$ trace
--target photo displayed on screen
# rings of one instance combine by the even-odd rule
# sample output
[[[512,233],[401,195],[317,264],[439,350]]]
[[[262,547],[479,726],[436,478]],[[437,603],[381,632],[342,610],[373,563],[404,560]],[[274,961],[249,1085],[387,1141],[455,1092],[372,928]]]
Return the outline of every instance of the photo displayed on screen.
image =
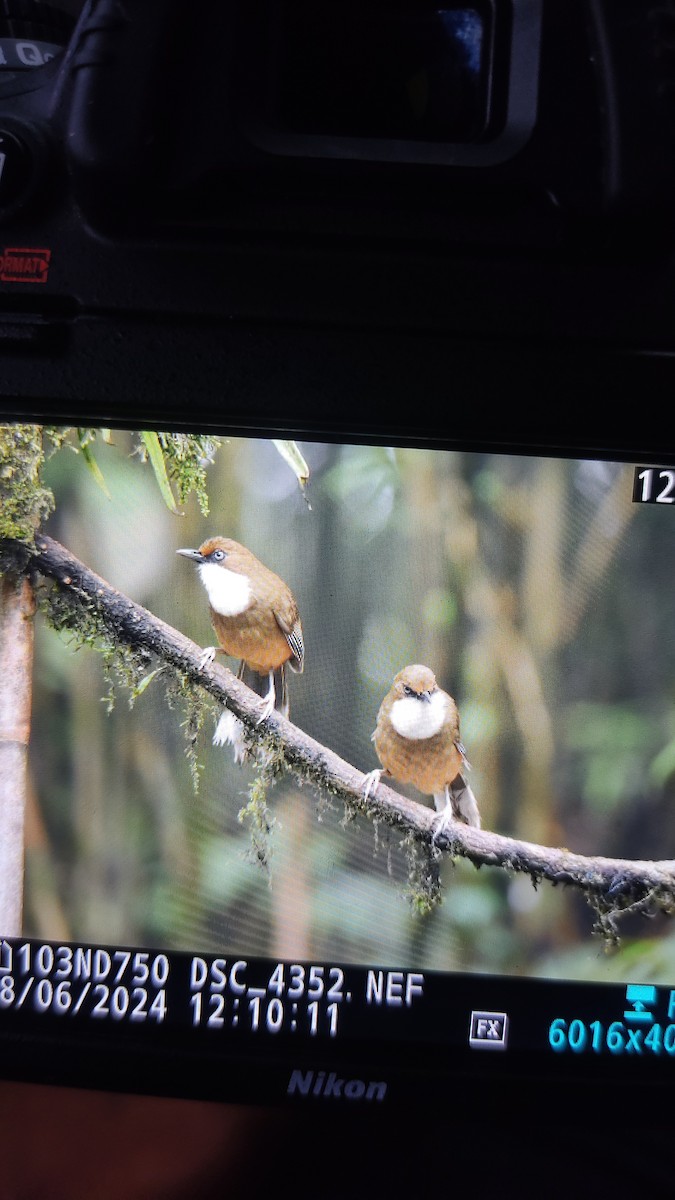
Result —
[[[533,865],[540,850],[586,857],[590,878],[597,863],[647,862],[675,859],[675,636],[672,573],[675,516],[669,503],[648,503],[657,481],[629,463],[560,457],[135,431],[5,425],[0,496],[2,554],[36,534],[104,580],[119,603],[197,644],[203,666],[212,659],[254,687],[262,719],[249,728],[160,655],[134,649],[71,576],[29,575],[35,602],[20,934],[38,939],[459,972],[558,979],[674,982],[675,932],[667,915],[642,904],[615,922],[584,887],[556,886],[536,871],[479,864],[471,848],[507,838],[529,844]],[[364,776],[361,811],[287,768],[265,740],[265,714],[274,712]],[[466,835],[467,853],[450,853],[442,838],[403,836],[368,808],[385,786],[430,810],[434,828]]]

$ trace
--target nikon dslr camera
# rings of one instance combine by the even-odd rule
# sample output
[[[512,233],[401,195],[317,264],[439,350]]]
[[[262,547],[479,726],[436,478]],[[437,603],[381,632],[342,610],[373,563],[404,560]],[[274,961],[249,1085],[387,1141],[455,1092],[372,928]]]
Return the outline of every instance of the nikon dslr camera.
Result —
[[[21,1078],[300,1105],[449,1103],[461,1079],[466,1113],[482,1112],[488,1092],[501,1121],[513,1081],[538,1081],[577,1113],[670,1088],[674,1061],[672,505],[675,499],[675,443],[665,416],[675,347],[675,0],[0,0],[0,488],[12,503],[22,499],[16,463],[32,451],[56,500],[27,567],[9,563],[30,592],[37,576],[49,580],[52,629],[37,623],[28,802],[44,814],[32,874],[13,889],[26,917],[0,927],[0,1046],[4,1073]],[[253,584],[224,561],[240,539],[258,570],[297,597],[307,641],[307,671],[293,681],[294,746],[281,738],[287,758],[261,781],[213,745],[205,730],[203,645],[210,635],[208,600],[223,618],[246,616]],[[458,697],[484,828],[451,825],[439,847],[420,795],[390,801],[381,823],[372,730],[394,679],[393,728],[412,743],[440,734],[445,688]],[[102,640],[132,648],[133,714],[122,704],[107,719],[92,662]],[[279,883],[253,863],[241,809],[279,846]],[[161,688],[185,672],[201,698],[181,724]],[[420,915],[404,900],[409,862],[421,907],[442,883],[450,898]],[[303,738],[321,744],[300,783],[286,769]],[[181,487],[206,477],[212,514],[188,508]],[[222,667],[209,665],[211,711],[233,699]],[[610,941],[625,917],[625,957],[603,957],[595,933]],[[72,610],[85,611],[82,654],[69,645]],[[296,618],[265,625],[297,650]],[[342,756],[332,793],[317,765]],[[333,811],[348,797],[367,831]],[[443,689],[408,684],[433,667]],[[281,818],[264,828],[269,783]],[[262,736],[239,692],[237,715]]]

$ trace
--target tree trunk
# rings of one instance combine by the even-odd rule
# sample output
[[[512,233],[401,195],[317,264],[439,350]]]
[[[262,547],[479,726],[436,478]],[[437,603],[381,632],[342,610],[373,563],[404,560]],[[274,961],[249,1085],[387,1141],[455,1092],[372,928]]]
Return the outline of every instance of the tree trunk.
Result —
[[[0,579],[0,935],[8,937],[21,935],[22,921],[24,859],[24,828],[27,788],[27,761],[30,730],[35,601],[32,585],[26,577],[19,580],[7,574]]]

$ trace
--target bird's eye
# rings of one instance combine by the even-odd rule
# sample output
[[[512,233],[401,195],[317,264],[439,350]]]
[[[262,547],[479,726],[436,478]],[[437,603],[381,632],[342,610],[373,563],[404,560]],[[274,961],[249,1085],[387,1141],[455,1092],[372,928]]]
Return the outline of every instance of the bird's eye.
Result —
[[[404,685],[404,692],[406,696],[411,697],[415,696],[416,694],[413,688],[408,685]]]
[[[213,552],[212,557],[215,561],[222,561],[225,557],[225,553],[222,549],[218,549]]]

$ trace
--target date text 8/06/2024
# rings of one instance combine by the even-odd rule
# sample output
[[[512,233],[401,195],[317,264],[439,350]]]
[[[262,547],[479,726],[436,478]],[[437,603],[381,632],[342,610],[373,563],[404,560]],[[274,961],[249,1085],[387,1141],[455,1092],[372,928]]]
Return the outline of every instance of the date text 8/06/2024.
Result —
[[[246,960],[189,956],[175,956],[147,951],[4,941],[0,942],[0,1010],[24,1011],[66,1017],[78,1016],[115,1021],[188,1024],[209,1029],[244,1028],[254,1033],[259,1031],[338,1035],[340,1006],[351,1004],[353,993],[343,966],[250,963]],[[424,977],[421,973],[368,969],[365,974],[365,1005],[394,1009],[411,1006],[424,995]]]

